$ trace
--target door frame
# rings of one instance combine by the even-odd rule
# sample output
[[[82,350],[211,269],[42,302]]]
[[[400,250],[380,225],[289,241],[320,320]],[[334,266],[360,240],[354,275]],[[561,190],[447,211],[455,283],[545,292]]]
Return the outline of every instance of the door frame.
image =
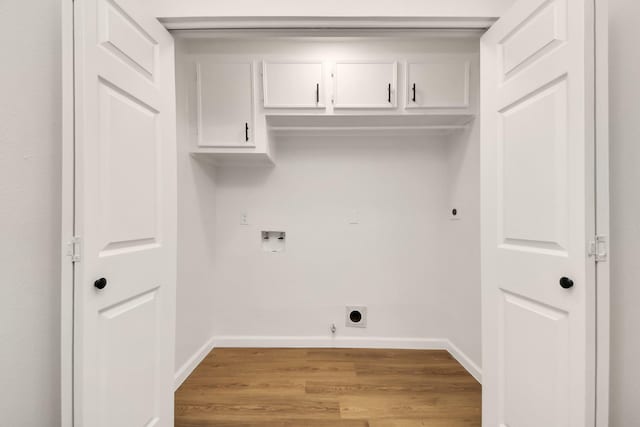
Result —
[[[72,260],[75,217],[75,110],[74,35],[74,1],[61,1],[61,95],[62,99],[61,112],[61,191],[62,195],[61,212],[61,284],[60,288],[61,296],[60,342],[61,346],[60,355],[60,381],[61,427],[73,427],[73,368],[74,304],[74,264]]]
[[[592,0],[594,4],[594,38],[595,62],[594,67],[595,77],[594,81],[595,127],[594,135],[595,141],[595,183],[596,235],[604,237],[607,256],[609,252],[610,228],[610,182],[609,159],[609,70],[608,59],[609,47],[608,0]],[[596,373],[595,420],[596,427],[609,427],[610,349],[610,262],[607,258],[605,261],[596,263],[596,326]]]
[[[61,427],[73,427],[73,346],[74,324],[74,268],[71,258],[78,249],[74,243],[75,133],[74,16],[74,1],[62,1],[61,15],[62,121],[61,148],[62,182],[61,235],[62,252],[61,263],[61,339],[60,391],[61,395]],[[381,30],[406,34],[419,30],[487,30],[499,17],[469,18],[462,16],[454,18],[444,17],[417,18],[412,16],[381,18],[335,17],[294,18],[283,16],[256,18],[251,16],[229,17],[208,16],[187,17],[157,17],[168,30],[252,30],[268,32],[311,30],[370,31],[374,33]],[[595,133],[596,188],[596,230],[599,235],[609,239],[609,163],[608,98],[608,17],[607,0],[592,0],[596,6],[595,27],[595,83],[596,109],[594,113],[596,126]],[[596,394],[595,398],[596,418],[596,427],[607,427],[609,410],[609,381],[610,267],[609,262],[601,262],[597,264],[596,281]]]

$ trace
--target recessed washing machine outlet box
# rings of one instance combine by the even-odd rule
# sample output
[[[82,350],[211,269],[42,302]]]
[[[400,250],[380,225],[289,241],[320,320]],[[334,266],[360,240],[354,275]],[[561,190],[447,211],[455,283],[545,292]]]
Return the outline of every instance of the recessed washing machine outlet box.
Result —
[[[263,251],[275,253],[280,252],[284,252],[285,248],[286,232],[282,231],[262,231],[261,234],[262,243],[262,247]]]
[[[363,306],[346,306],[346,318],[345,323],[347,327],[366,328],[367,324],[367,307]]]

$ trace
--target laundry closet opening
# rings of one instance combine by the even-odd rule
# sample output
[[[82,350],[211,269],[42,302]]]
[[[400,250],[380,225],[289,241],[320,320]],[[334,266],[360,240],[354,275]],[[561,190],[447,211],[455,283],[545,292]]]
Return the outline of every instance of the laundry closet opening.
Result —
[[[215,350],[201,366],[222,372],[221,364],[246,359],[246,354],[224,348],[296,348],[294,367],[303,359],[322,371],[323,348],[395,349],[360,356],[388,362],[387,370],[408,361],[398,349],[434,351],[407,356],[418,364],[411,373],[448,371],[476,384],[475,411],[479,415],[479,386],[481,361],[479,125],[479,31],[378,32],[376,36],[355,32],[180,32],[176,36],[176,60],[178,147],[178,260],[176,354],[177,388],[211,349]],[[275,373],[290,355],[256,350],[252,354],[273,361]],[[451,365],[442,371],[419,365],[421,358]],[[178,392],[176,417],[189,415],[179,407],[189,399]],[[345,356],[329,369],[340,370],[354,361]],[[227,369],[242,372],[244,365],[237,363]]]

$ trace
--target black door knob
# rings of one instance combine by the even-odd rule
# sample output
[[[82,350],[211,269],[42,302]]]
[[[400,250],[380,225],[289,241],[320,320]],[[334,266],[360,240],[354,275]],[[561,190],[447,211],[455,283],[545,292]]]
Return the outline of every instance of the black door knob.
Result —
[[[567,277],[562,277],[559,281],[560,286],[565,289],[569,289],[573,287],[575,285],[574,284],[573,280]]]
[[[101,290],[105,288],[107,284],[107,280],[104,278],[100,278],[94,282],[94,286],[98,289]]]

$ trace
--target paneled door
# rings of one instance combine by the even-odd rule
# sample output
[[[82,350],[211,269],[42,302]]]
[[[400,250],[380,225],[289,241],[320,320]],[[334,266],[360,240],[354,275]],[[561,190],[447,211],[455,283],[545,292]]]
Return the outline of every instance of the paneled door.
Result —
[[[156,19],[150,9],[153,3],[133,0],[75,0],[74,4],[75,70],[75,233],[81,240],[74,272],[74,417],[76,426],[98,427],[131,426],[173,426],[174,319],[176,260],[176,170],[174,67],[174,46],[172,37]]]
[[[594,101],[594,5],[592,0],[517,0],[512,7],[481,39],[482,87],[482,132],[481,143],[483,366],[483,425],[493,427],[581,427],[594,425],[595,358],[595,262],[587,252],[595,232]]]

